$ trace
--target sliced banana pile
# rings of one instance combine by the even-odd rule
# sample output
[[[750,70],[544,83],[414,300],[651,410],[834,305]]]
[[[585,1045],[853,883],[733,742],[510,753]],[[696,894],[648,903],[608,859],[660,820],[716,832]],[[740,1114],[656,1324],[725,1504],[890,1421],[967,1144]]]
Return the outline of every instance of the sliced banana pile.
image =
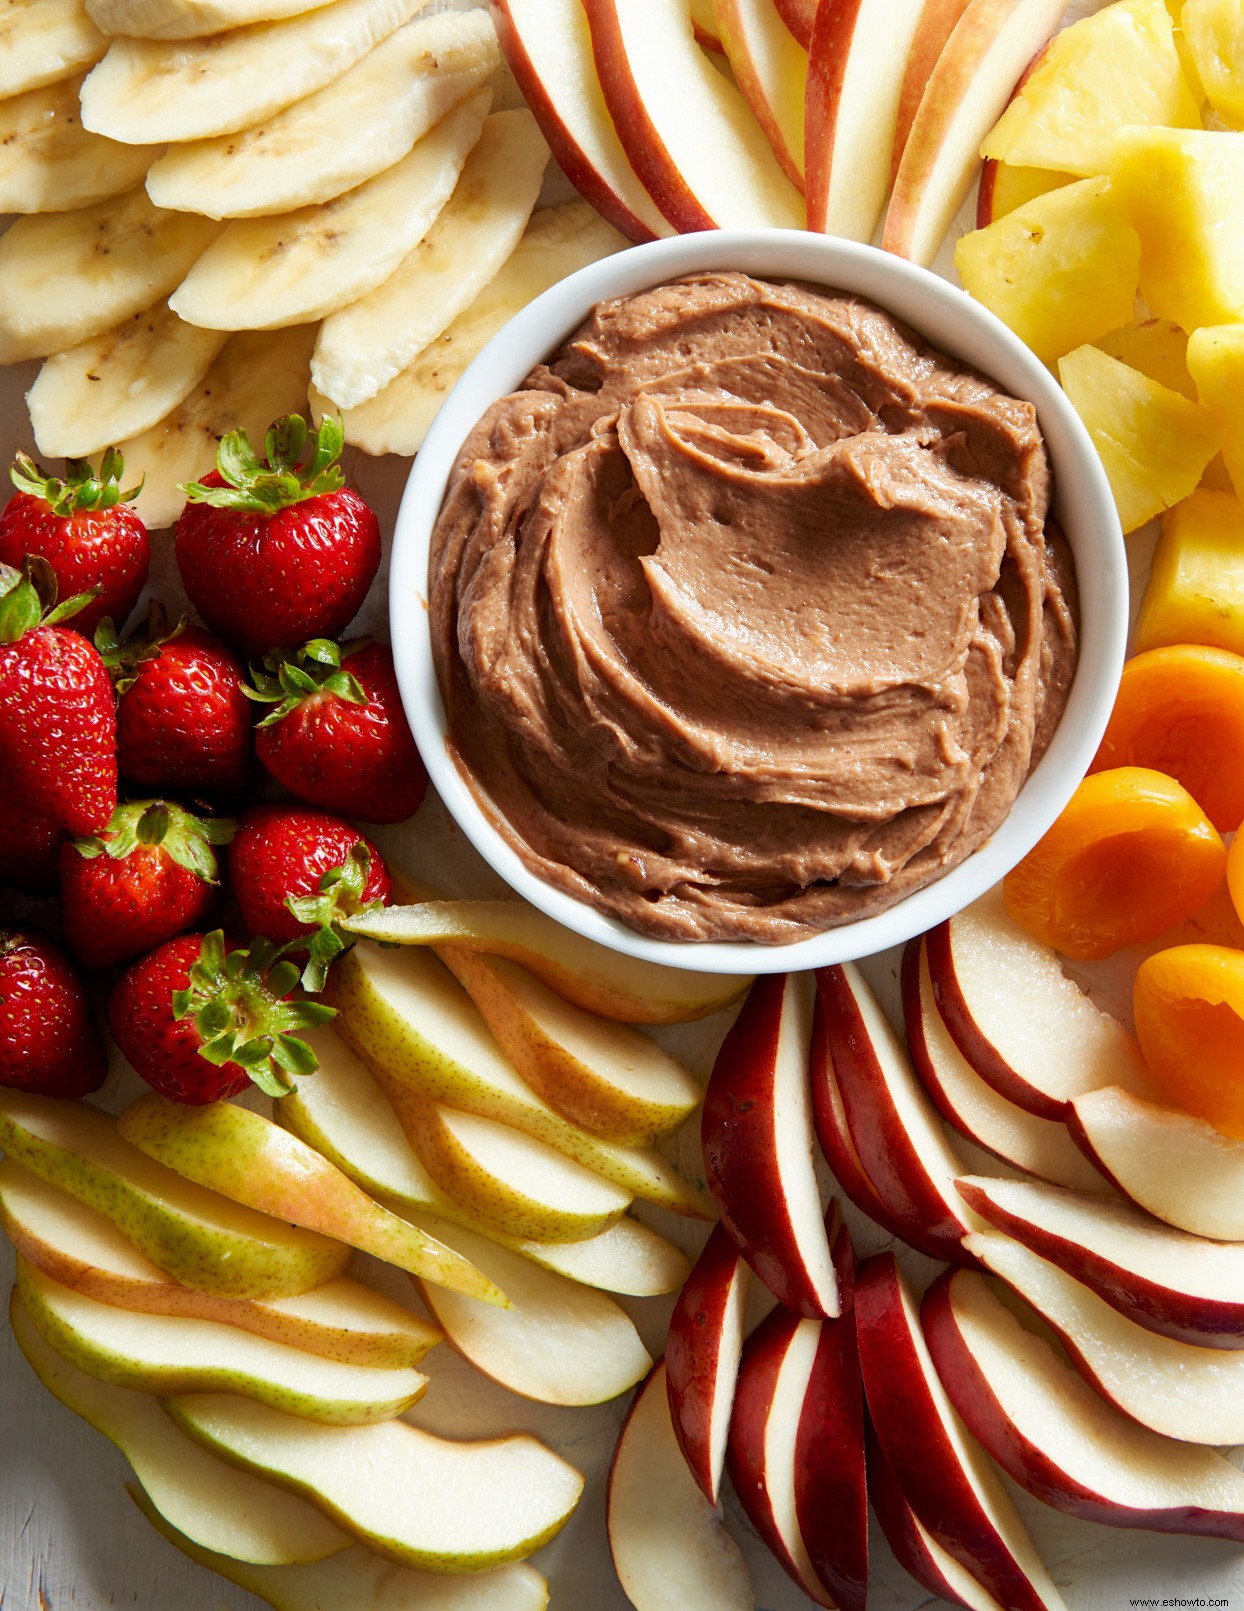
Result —
[[[491,110],[501,57],[487,9],[432,11],[428,0],[0,0],[0,212],[21,214],[0,237],[0,363],[45,359],[27,398],[37,447],[47,457],[88,457],[116,444],[145,484],[137,509],[151,527],[171,524],[183,504],[176,485],[209,469],[219,436],[240,424],[258,439],[272,418],[296,408],[343,415],[348,441],[368,453],[415,453],[452,382],[509,316],[565,274],[627,244],[582,201],[535,211],[550,154],[529,112]]]

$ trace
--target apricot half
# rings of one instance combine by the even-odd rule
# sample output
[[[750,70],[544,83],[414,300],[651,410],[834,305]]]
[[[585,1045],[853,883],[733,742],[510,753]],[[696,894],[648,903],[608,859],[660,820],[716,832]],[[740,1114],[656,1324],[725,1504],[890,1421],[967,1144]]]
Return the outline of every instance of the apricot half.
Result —
[[[1134,987],[1134,1010],[1137,1036],[1148,1066],[1168,1097],[1180,1107],[1237,1139],[1244,1139],[1244,952],[1221,946],[1194,944],[1164,950],[1147,959],[1138,970]]]

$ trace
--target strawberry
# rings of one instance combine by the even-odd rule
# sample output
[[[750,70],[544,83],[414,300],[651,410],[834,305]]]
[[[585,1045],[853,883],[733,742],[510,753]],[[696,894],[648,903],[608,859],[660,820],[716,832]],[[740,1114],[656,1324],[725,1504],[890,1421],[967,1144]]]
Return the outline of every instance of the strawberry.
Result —
[[[248,949],[227,946],[221,930],[209,934],[191,933],[172,939],[132,964],[112,988],[107,1005],[108,1023],[122,1052],[145,1081],[169,1100],[200,1106],[236,1095],[252,1081],[272,1097],[291,1093],[295,1076],[313,1073],[318,1065],[314,1053],[296,1032],[331,1020],[335,1011],[321,1004],[287,999],[298,980],[298,968],[265,939],[254,940]]]
[[[19,571],[0,564],[0,774],[19,805],[73,833],[88,834],[105,826],[117,804],[116,715],[110,679],[102,658],[89,639],[60,625],[82,602],[82,595],[57,605],[55,577],[47,560],[31,555]]]
[[[0,562],[19,569],[27,554],[41,556],[51,564],[62,597],[91,592],[94,598],[75,616],[74,629],[89,636],[106,615],[121,624],[134,607],[147,581],[151,548],[145,524],[127,504],[139,494],[141,484],[122,492],[123,458],[114,448],[105,451],[98,472],[87,460],[67,459],[64,480],[49,476],[25,454],[19,452],[9,475],[18,490],[0,514]]]
[[[119,643],[107,622],[95,635],[118,691],[118,743],[120,771],[127,781],[147,789],[187,792],[230,799],[245,791],[252,773],[252,712],[247,700],[243,666],[226,646],[201,629],[182,622],[168,631],[163,608],[153,603],[146,626]]]
[[[415,813],[426,792],[428,778],[401,705],[390,651],[386,646],[359,639],[338,646],[326,640],[309,641],[293,658],[269,655],[262,670],[253,671],[252,699],[276,707],[260,721],[255,733],[256,752],[264,767],[293,794],[324,808],[374,823],[401,822]]]
[[[337,460],[345,440],[339,420],[326,418],[312,438],[309,461],[301,463],[308,427],[299,415],[289,415],[276,422],[267,433],[264,460],[259,460],[242,430],[225,435],[218,446],[217,471],[182,488],[189,499],[178,521],[175,538],[177,560],[188,598],[211,629],[246,654],[258,656],[275,647],[292,648],[313,636],[336,636],[358,611],[375,576],[381,556],[380,530],[375,514],[354,491],[346,487]]]
[[[310,953],[302,984],[311,991],[322,989],[329,964],[351,941],[340,928],[340,920],[366,909],[389,904],[391,879],[384,858],[369,840],[341,818],[300,806],[279,804],[254,806],[244,814],[228,852],[231,884],[245,923],[251,931],[294,950],[294,943],[310,936],[310,943],[296,948]]]
[[[235,828],[233,821],[202,819],[162,800],[120,805],[102,835],[72,840],[61,848],[59,862],[62,927],[66,945],[85,968],[100,969],[126,962],[189,928],[201,926],[217,895],[217,863],[212,846],[227,844]]]
[[[107,1057],[81,981],[64,953],[37,930],[0,929],[0,1084],[53,1097],[77,1098],[101,1087],[107,1072]]]
[[[30,810],[10,795],[0,793],[0,885],[38,895],[55,893],[57,883],[57,859],[60,846],[69,837],[68,832],[53,819]]]

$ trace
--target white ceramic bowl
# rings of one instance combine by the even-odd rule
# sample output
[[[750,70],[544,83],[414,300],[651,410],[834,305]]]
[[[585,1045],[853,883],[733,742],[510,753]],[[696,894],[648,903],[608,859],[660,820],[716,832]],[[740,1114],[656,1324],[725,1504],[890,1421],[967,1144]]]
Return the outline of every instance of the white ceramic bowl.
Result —
[[[1128,619],[1128,577],[1122,534],[1108,483],[1086,430],[1050,372],[996,317],[944,279],[880,250],[812,233],[777,230],[734,230],[675,237],[635,247],[575,272],[515,316],[481,352],[450,392],[414,464],[399,512],[392,565],[390,602],[393,650],[403,702],[433,783],[474,847],[517,893],[570,929],[626,954],[699,971],[769,973],[856,959],[904,942],[965,906],[994,884],[1033,847],[1064,807],[1095,754],[1109,714],[1124,656]],[[598,300],[639,291],[691,272],[729,269],[772,278],[795,278],[869,298],[919,331],[933,346],[976,367],[1012,394],[1034,402],[1052,462],[1055,487],[1053,510],[1075,553],[1080,593],[1081,633],[1079,662],[1067,707],[1048,750],[992,839],[951,872],[878,913],[794,943],[768,947],[751,942],[680,943],[645,937],[533,875],[482,813],[446,750],[446,717],[435,674],[426,607],[429,541],[461,443],[491,403],[511,391],[577,328]]]

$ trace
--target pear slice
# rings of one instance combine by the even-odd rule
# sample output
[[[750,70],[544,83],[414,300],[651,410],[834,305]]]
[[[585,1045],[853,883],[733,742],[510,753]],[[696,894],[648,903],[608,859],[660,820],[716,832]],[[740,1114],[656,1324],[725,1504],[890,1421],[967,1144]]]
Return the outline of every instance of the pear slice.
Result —
[[[18,1264],[18,1289],[35,1326],[51,1347],[79,1369],[115,1386],[162,1394],[220,1392],[254,1398],[314,1421],[343,1426],[376,1422],[401,1414],[424,1394],[428,1379],[412,1367],[371,1367],[330,1361],[216,1322],[131,1312],[106,1305],[63,1286],[24,1261]]]
[[[474,1222],[436,1186],[416,1157],[392,1107],[364,1066],[330,1030],[319,1030],[312,1036],[320,1065],[316,1078],[300,1082],[294,1093],[277,1103],[277,1119],[372,1194],[406,1216],[424,1212],[464,1224],[537,1264],[586,1285],[635,1296],[654,1296],[678,1290],[691,1268],[684,1254],[663,1236],[638,1221],[625,1216],[596,1237],[581,1242],[556,1244],[511,1238],[482,1222]]]
[[[750,976],[718,975],[671,968],[627,956],[576,934],[524,902],[506,901],[433,901],[357,914],[346,924],[352,932],[379,941],[408,946],[456,946],[517,962],[565,999],[589,1012],[628,1023],[667,1024],[700,1019],[735,1000],[751,982]]]
[[[582,1406],[606,1402],[626,1392],[647,1374],[652,1362],[630,1318],[613,1299],[540,1268],[463,1227],[434,1222],[440,1235],[491,1274],[510,1296],[512,1308],[496,1312],[473,1300],[419,1283],[421,1293],[452,1344],[477,1370],[517,1394],[548,1404]]]
[[[293,1495],[218,1460],[176,1428],[152,1395],[114,1386],[79,1371],[45,1341],[15,1290],[9,1309],[14,1339],[46,1389],[115,1444],[129,1462],[151,1502],[164,1518],[203,1547],[244,1561],[271,1565],[314,1562],[350,1547],[351,1539],[319,1510]]]
[[[217,1394],[196,1394],[172,1400],[166,1408],[180,1427],[217,1454],[304,1495],[371,1548],[399,1563],[434,1572],[479,1572],[527,1557],[555,1535],[572,1514],[584,1486],[579,1472],[532,1436],[518,1435],[480,1442],[449,1442],[402,1421],[345,1429],[312,1425],[267,1406]]]
[[[129,1495],[158,1532],[191,1559],[267,1602],[276,1611],[325,1611],[328,1607],[347,1611],[487,1611],[544,1611],[548,1604],[547,1581],[531,1566],[519,1562],[487,1573],[456,1577],[420,1572],[396,1564],[358,1546],[313,1564],[276,1567],[247,1564],[207,1550],[171,1526],[141,1490],[129,1485]]]
[[[0,103],[0,212],[24,213],[61,212],[91,205],[141,185],[153,160],[160,154],[160,147],[122,145],[85,130],[80,121],[79,95],[81,75],[18,94]]]
[[[82,0],[10,0],[0,13],[0,98],[7,98],[63,79],[74,72],[99,60],[108,48],[108,40],[88,15]]]
[[[639,1030],[607,1020],[565,1001],[533,975],[509,961],[459,947],[444,947],[438,954],[470,994],[487,1025],[520,1074],[546,1102],[589,1133],[621,1145],[647,1145],[673,1133],[700,1104],[704,1091],[689,1071]]]
[[[506,1124],[432,1103],[411,1105],[407,1108],[412,1144],[438,1185],[473,1218],[496,1224],[511,1236],[554,1242],[582,1240],[599,1233],[622,1216],[632,1199],[627,1193],[534,1138]]]
[[[102,1303],[139,1312],[217,1321],[343,1363],[385,1366],[416,1365],[441,1338],[441,1331],[383,1295],[343,1276],[301,1295],[265,1300],[228,1298],[202,1293],[172,1281],[127,1241],[105,1217],[34,1175],[9,1158],[0,1163],[0,1221],[18,1253],[56,1281]]]
[[[310,1146],[262,1115],[224,1101],[198,1108],[170,1102],[153,1092],[138,1099],[118,1120],[119,1132],[140,1150],[184,1177],[257,1211],[327,1234],[430,1281],[452,1286],[486,1302],[504,1305],[504,1296],[468,1262],[378,1204],[343,1173]]]
[[[339,959],[329,978],[326,995],[339,1010],[335,1030],[365,1063],[392,1104],[411,1139],[423,1103],[430,1099],[519,1128],[641,1198],[693,1217],[713,1217],[704,1199],[657,1152],[621,1147],[590,1137],[541,1100],[503,1057],[468,996],[435,958],[422,949],[386,950],[372,946],[356,946]]]
[[[103,1214],[168,1276],[199,1291],[235,1298],[268,1298],[305,1292],[342,1273],[350,1253],[344,1244],[253,1211],[192,1183],[154,1162],[120,1136],[113,1118],[84,1103],[71,1103],[0,1088],[0,1148],[28,1170]]]

